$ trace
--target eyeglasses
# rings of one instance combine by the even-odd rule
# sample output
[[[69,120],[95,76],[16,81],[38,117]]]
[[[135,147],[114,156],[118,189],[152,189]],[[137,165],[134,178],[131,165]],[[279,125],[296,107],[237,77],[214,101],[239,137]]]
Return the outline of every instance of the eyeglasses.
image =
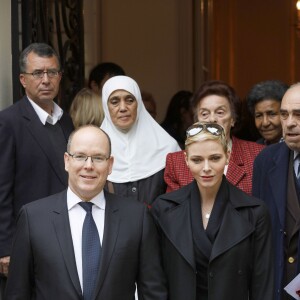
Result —
[[[36,79],[40,79],[44,77],[44,74],[48,74],[46,75],[50,78],[54,78],[61,74],[61,72],[56,70],[49,70],[45,71],[39,70],[37,70],[31,73],[23,72],[23,74],[31,75]]]
[[[89,156],[84,154],[71,154],[67,152],[68,155],[72,157],[75,161],[82,162],[86,162],[90,156],[92,163],[93,162],[94,163],[100,164],[108,160],[110,158],[100,155],[95,155]]]
[[[198,134],[204,130],[212,134],[213,135],[218,136],[225,135],[225,133],[223,127],[218,124],[214,123],[195,123],[187,129],[186,134],[187,138],[190,137],[194,136]]]

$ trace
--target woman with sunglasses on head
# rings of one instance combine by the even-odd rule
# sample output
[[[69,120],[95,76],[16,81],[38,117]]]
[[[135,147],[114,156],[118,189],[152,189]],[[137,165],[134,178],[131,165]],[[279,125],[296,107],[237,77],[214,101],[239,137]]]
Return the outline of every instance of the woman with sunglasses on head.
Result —
[[[215,123],[196,123],[187,130],[187,138],[185,142],[185,162],[193,177],[192,182],[176,191],[159,196],[153,204],[151,211],[160,231],[163,266],[167,277],[170,300],[220,300],[273,300],[273,265],[271,231],[270,219],[266,208],[262,201],[248,195],[228,182],[223,173],[230,158],[230,152],[224,128]]]
[[[228,166],[224,172],[229,182],[241,189],[246,193],[251,194],[252,186],[252,178],[253,164],[254,160],[258,154],[265,146],[252,142],[238,139],[232,133],[238,118],[237,114],[240,103],[234,89],[225,83],[220,81],[207,81],[201,85],[199,89],[192,97],[192,104],[195,117],[198,121],[216,123],[222,125],[225,129],[227,141],[231,150],[231,155]],[[190,183],[194,178],[185,164],[183,150],[175,153],[170,153],[167,157],[164,178],[167,185],[167,192],[175,190]]]

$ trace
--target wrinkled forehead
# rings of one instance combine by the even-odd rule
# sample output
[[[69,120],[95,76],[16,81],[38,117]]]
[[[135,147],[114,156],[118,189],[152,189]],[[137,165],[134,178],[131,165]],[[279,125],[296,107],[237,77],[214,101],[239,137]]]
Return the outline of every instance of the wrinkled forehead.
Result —
[[[124,90],[116,90],[114,91],[109,95],[108,100],[115,97],[125,97],[129,96],[135,98],[136,98],[133,94],[128,91]]]
[[[294,87],[289,89],[285,94],[282,100],[281,107],[283,109],[293,108],[294,109],[300,109],[300,85],[298,85]]]

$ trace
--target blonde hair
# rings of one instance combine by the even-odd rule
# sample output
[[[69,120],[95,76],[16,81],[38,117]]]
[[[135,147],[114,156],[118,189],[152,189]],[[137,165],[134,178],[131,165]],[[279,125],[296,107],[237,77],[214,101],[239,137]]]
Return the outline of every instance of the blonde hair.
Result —
[[[229,148],[228,146],[228,142],[225,133],[225,131],[223,131],[223,133],[219,135],[215,135],[204,129],[203,130],[196,134],[191,136],[188,136],[185,141],[185,150],[187,150],[188,146],[196,142],[210,140],[219,142],[223,148],[224,152],[227,153]],[[202,124],[199,122],[195,123],[196,124],[198,123]]]
[[[82,88],[76,95],[71,105],[70,110],[70,115],[73,121],[74,127],[77,128],[83,125],[92,124],[97,126],[101,125],[104,118],[104,113],[102,105],[101,97],[90,89],[86,88]]]

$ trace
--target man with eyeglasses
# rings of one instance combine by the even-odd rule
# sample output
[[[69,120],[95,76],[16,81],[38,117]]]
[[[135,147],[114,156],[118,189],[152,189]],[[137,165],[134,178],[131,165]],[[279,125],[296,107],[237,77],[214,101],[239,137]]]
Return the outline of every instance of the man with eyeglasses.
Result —
[[[62,191],[67,185],[67,175],[64,169],[63,154],[66,150],[67,140],[73,128],[71,118],[52,100],[57,96],[62,73],[58,55],[49,45],[42,43],[32,43],[21,54],[19,59],[20,69],[20,81],[25,90],[25,96],[15,104],[0,112],[0,147],[1,151],[0,160],[1,169],[0,176],[0,272],[3,277],[8,275],[11,249],[17,215],[22,205],[37,199]]]
[[[12,251],[10,269],[5,296],[5,300],[30,299],[33,294],[35,299],[78,300],[133,300],[137,284],[139,299],[150,300],[167,300],[167,294],[164,275],[160,262],[160,253],[156,228],[146,206],[132,197],[128,198],[103,191],[107,176],[111,173],[114,159],[111,155],[111,144],[109,136],[99,127],[92,125],[85,125],[74,131],[70,136],[66,153],[64,154],[65,168],[69,175],[68,189],[56,194],[23,206],[18,219],[16,234]]]

